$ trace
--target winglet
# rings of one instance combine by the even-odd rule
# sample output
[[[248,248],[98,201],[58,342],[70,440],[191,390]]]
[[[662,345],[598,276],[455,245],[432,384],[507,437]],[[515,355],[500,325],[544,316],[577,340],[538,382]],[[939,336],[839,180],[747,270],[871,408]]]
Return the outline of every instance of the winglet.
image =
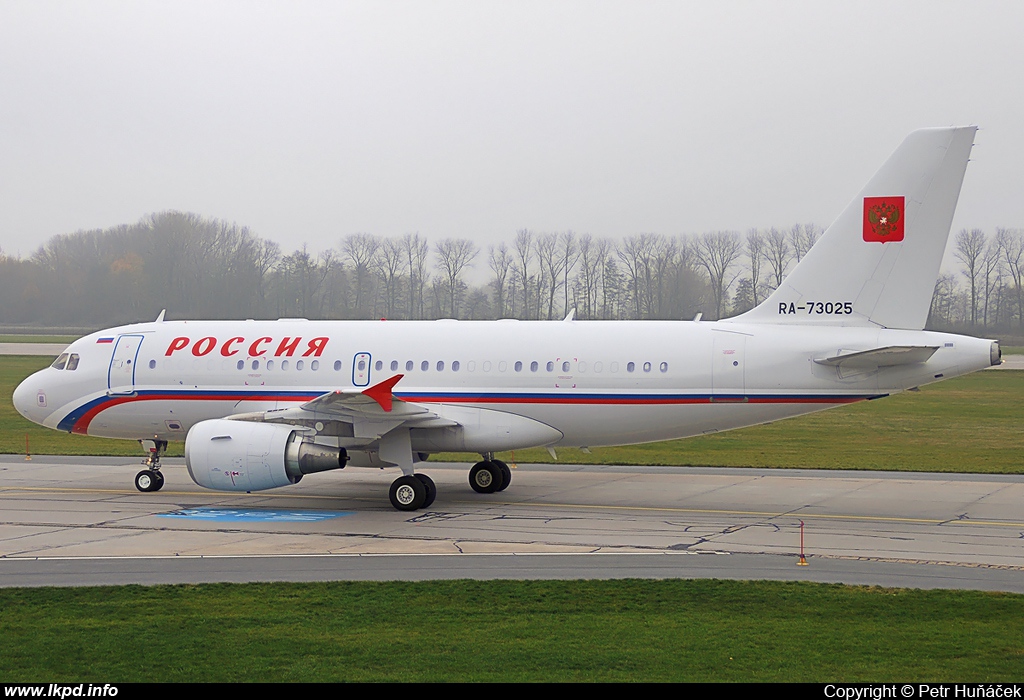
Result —
[[[392,412],[393,403],[392,388],[405,376],[402,374],[398,374],[388,379],[366,389],[362,393],[377,402],[385,412]]]

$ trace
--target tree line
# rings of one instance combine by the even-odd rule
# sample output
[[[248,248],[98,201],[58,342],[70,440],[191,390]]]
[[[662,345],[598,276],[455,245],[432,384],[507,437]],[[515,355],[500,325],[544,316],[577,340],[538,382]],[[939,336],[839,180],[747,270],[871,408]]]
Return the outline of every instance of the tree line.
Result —
[[[170,318],[436,319],[558,319],[574,309],[578,319],[594,319],[716,319],[742,312],[763,301],[817,240],[823,230],[812,224],[738,232],[718,231],[686,236],[639,233],[616,240],[568,231],[542,232],[521,229],[509,240],[483,248],[467,238],[448,238],[432,241],[416,232],[393,238],[358,232],[344,237],[335,248],[313,253],[304,246],[285,255],[279,245],[235,224],[172,210],[148,216],[136,224],[55,236],[28,258],[0,257],[0,323],[99,327],[153,318],[165,307]],[[1001,228],[992,239],[979,230],[957,234],[957,256],[965,270],[961,277],[948,272],[939,279],[932,308],[932,325],[1021,326],[1022,233]]]

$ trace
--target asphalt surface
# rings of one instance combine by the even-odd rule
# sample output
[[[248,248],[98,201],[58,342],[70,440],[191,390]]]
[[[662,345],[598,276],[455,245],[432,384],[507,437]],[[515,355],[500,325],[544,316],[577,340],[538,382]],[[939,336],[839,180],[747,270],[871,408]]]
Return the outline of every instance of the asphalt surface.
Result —
[[[508,491],[490,495],[474,494],[467,482],[468,465],[428,463],[423,470],[438,483],[437,501],[427,510],[403,514],[391,508],[386,494],[395,472],[354,468],[308,477],[296,486],[255,494],[211,492],[192,484],[181,460],[165,460],[166,487],[158,493],[140,494],[131,483],[139,460],[114,458],[0,457],[0,586],[139,584],[227,581],[412,580],[451,578],[550,578],[699,577],[820,581],[900,587],[955,588],[1024,592],[1024,476],[651,467],[518,465]],[[800,522],[804,522],[805,566],[800,566]]]

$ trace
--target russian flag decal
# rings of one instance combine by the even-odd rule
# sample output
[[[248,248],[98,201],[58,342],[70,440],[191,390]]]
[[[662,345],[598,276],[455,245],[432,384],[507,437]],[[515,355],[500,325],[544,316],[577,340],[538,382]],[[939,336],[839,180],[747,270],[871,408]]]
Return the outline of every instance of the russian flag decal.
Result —
[[[102,337],[96,340],[97,344],[108,343],[112,343],[114,339],[113,337]]]

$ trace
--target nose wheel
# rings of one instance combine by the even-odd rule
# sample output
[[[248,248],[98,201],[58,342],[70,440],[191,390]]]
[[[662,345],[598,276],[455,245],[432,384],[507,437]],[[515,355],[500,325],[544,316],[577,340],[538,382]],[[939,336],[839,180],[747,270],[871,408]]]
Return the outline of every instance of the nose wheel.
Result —
[[[139,472],[135,478],[135,486],[141,492],[152,492],[159,491],[164,484],[164,477],[159,471],[148,469]]]
[[[139,440],[140,444],[147,453],[147,458],[144,464],[148,468],[138,473],[135,478],[135,486],[141,492],[153,492],[158,491],[164,486],[164,477],[160,471],[160,458],[167,448],[167,440]]]

